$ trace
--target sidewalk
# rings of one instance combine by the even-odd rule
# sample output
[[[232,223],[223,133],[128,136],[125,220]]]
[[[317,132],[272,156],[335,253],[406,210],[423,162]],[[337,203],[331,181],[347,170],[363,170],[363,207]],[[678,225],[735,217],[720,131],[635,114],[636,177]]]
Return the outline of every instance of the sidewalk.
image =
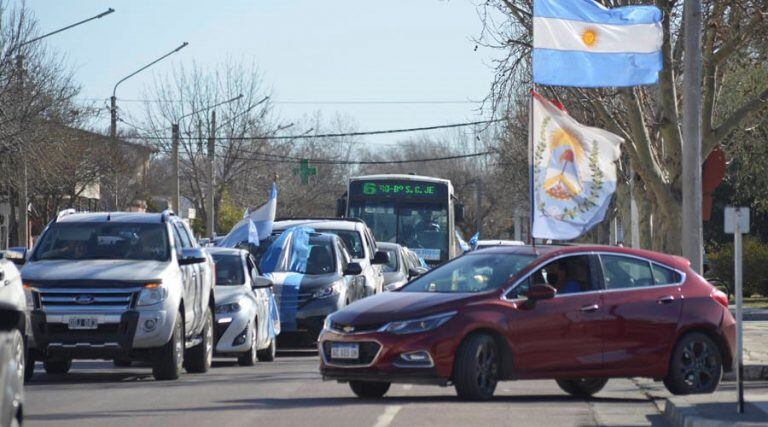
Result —
[[[676,396],[668,399],[665,405],[664,417],[671,427],[686,427],[690,426],[703,427],[755,427],[760,426],[764,427],[768,425],[768,389],[764,388],[746,389],[745,394],[745,410],[743,414],[736,414],[736,395],[734,383],[726,386],[721,386],[717,393],[706,395]]]
[[[747,381],[753,381],[768,380],[768,321],[744,321],[744,379]],[[735,380],[735,371],[726,375],[724,379],[731,380]]]

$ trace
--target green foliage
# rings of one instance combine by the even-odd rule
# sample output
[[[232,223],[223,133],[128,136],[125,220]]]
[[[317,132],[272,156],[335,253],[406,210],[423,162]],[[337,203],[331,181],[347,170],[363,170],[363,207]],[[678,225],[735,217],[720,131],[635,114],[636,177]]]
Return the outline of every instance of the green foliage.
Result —
[[[217,225],[216,229],[219,235],[224,235],[228,233],[235,224],[243,218],[243,208],[236,206],[233,202],[228,192],[224,192],[220,203],[217,221]]]
[[[745,236],[743,243],[743,276],[744,296],[750,296],[754,294],[768,295],[768,244],[764,243],[752,236]],[[727,282],[732,290],[733,288],[734,265],[733,242],[718,246],[711,246],[707,252],[713,275]]]

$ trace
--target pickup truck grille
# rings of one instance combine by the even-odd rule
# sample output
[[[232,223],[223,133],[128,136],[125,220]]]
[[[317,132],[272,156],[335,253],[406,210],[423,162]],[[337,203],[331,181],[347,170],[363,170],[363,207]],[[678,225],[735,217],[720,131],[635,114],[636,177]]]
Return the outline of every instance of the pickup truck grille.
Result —
[[[39,297],[40,307],[45,310],[54,310],[58,311],[69,310],[126,310],[132,307],[136,292],[124,289],[109,290],[101,289],[73,289],[71,290],[61,289],[41,290]]]

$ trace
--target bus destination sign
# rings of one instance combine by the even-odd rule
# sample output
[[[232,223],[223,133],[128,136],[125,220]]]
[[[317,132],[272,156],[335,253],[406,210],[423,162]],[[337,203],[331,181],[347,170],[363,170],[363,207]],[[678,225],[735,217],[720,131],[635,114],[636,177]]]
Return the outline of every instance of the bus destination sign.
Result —
[[[447,198],[447,187],[443,184],[430,182],[426,182],[403,180],[398,181],[394,180],[362,180],[350,182],[350,196],[374,197],[437,198]]]

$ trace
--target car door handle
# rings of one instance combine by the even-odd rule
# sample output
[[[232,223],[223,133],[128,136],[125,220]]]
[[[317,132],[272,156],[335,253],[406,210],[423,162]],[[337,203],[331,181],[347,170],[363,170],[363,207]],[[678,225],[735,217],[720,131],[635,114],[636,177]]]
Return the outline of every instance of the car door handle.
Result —
[[[580,308],[581,313],[582,312],[588,313],[597,311],[599,308],[600,307],[596,304],[591,304],[593,305],[589,305],[583,306]]]
[[[667,304],[671,303],[676,299],[672,296],[665,296],[658,299],[657,298],[657,303],[662,304]]]

